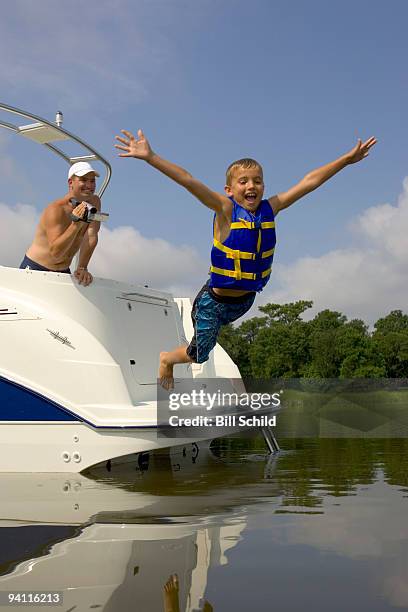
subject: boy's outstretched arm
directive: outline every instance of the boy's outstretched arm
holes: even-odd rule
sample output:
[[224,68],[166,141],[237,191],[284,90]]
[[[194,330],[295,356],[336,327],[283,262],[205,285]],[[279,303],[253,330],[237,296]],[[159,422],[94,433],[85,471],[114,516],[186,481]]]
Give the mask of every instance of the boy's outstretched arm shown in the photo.
[[357,145],[347,153],[330,163],[314,170],[310,172],[300,181],[286,192],[282,192],[268,199],[273,209],[275,215],[281,210],[285,209],[308,193],[316,189],[348,165],[358,162],[367,157],[371,148],[378,142],[373,136],[364,143],[359,139]]
[[189,172],[173,163],[162,158],[153,152],[149,143],[142,130],[138,130],[137,138],[130,132],[126,130],[120,130],[125,137],[116,136],[116,140],[122,144],[115,144],[116,148],[125,152],[118,155],[121,157],[132,157],[144,160],[152,166],[179,184],[184,187],[206,206],[218,213],[222,213],[223,207],[231,203],[228,198],[211,190],[205,185],[193,177]]

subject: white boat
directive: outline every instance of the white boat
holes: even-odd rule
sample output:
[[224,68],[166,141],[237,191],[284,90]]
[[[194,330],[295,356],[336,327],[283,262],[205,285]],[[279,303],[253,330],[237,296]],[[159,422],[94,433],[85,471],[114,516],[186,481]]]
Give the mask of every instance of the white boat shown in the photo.
[[[140,452],[194,442],[194,438],[166,437],[158,435],[157,402],[157,372],[159,351],[172,349],[193,333],[190,317],[191,303],[189,299],[174,299],[170,294],[144,287],[99,278],[86,288],[80,286],[67,274],[0,267],[0,472],[80,472],[93,465]],[[31,119],[35,123],[19,126],[0,120],[0,126],[43,145],[70,163],[83,160],[100,162],[106,167],[99,195],[107,188],[111,173],[109,163],[88,144],[63,129],[60,117],[57,124],[0,103],[0,110]],[[194,378],[221,379],[224,391],[237,391],[232,380],[240,380],[239,370],[223,349],[218,345],[204,365],[175,366],[176,387]],[[71,157],[54,144],[68,139],[85,149],[85,153]],[[211,439],[224,434],[221,427],[198,431],[196,440]],[[243,429],[228,427],[229,434]]]

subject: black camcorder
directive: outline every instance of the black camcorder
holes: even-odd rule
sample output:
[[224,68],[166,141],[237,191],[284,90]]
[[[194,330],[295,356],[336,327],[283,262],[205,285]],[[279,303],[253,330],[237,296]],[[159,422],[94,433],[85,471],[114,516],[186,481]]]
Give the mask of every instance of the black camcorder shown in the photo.
[[[87,202],[84,202],[86,205],[85,213],[83,217],[80,218],[71,213],[71,217],[73,221],[81,221],[89,223],[93,221],[104,222],[109,218],[109,214],[105,213],[99,212],[96,207],[91,204]],[[82,203],[74,198],[70,198],[70,202],[73,207],[73,212],[78,205]]]

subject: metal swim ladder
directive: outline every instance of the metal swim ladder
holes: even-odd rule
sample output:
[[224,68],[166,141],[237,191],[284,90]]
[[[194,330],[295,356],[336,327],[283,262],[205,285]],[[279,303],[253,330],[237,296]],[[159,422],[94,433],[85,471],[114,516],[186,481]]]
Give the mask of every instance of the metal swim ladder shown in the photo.
[[267,426],[260,427],[260,429],[262,433],[270,454],[274,454],[280,451],[280,448],[278,443],[272,431],[272,429],[269,425],[265,425]]

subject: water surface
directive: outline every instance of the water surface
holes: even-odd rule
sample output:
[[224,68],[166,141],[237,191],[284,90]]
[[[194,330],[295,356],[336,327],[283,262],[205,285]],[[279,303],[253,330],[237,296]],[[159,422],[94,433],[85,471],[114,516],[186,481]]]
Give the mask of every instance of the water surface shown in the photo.
[[277,457],[266,457],[262,439],[252,437],[220,440],[209,449],[191,446],[169,455],[149,455],[126,466],[96,469],[84,475],[1,474],[0,591],[63,591],[64,605],[47,609],[79,612],[83,610],[157,612],[176,608],[176,593],[173,589],[164,608],[163,588],[171,575],[178,575],[180,611],[202,610],[206,601],[216,612],[259,610],[297,611],[307,608],[319,611],[349,609],[374,612],[408,608],[408,531],[407,510],[408,472],[408,440],[330,439],[281,441],[282,451]]

